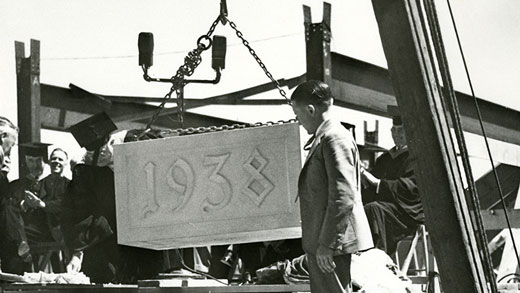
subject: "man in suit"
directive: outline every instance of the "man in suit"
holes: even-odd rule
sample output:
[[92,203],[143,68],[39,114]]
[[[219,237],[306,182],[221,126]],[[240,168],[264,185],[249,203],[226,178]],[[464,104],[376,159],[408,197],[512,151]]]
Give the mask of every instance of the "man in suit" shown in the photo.
[[69,163],[67,152],[60,148],[55,148],[50,155],[49,164],[51,173],[43,179],[43,189],[40,197],[46,206],[43,210],[47,216],[46,219],[51,233],[55,241],[59,241],[63,240],[60,224],[60,218],[62,211],[62,201],[70,180],[64,176],[64,172]]
[[333,99],[329,86],[323,82],[311,80],[300,84],[291,96],[291,105],[300,123],[314,139],[299,178],[298,186],[302,223],[302,246],[307,255],[312,293],[351,292],[350,265],[352,253],[373,247],[370,230],[361,199],[360,186],[361,175],[358,150],[352,135],[338,122],[331,118]]

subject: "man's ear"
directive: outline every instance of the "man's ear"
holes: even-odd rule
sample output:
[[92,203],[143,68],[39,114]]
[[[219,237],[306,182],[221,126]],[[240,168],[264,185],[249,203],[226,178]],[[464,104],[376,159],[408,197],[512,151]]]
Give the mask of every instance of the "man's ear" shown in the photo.
[[311,116],[314,116],[315,112],[316,114],[316,109],[314,105],[310,104],[306,106],[306,109]]

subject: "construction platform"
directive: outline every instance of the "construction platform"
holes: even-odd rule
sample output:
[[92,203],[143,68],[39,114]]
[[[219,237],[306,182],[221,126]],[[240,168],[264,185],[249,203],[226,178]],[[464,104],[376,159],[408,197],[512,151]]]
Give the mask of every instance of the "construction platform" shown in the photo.
[[0,293],[15,292],[93,292],[119,292],[124,293],[147,292],[160,292],[185,293],[236,292],[255,292],[259,293],[270,292],[310,292],[310,287],[308,284],[292,285],[259,285],[225,286],[210,286],[166,287],[152,286],[153,282],[146,282],[139,285],[79,285],[57,284],[4,284],[0,289]]

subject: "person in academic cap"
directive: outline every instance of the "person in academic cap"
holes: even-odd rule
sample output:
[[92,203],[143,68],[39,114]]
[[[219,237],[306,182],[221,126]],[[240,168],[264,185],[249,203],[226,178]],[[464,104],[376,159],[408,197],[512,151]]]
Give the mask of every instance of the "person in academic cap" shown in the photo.
[[397,107],[388,105],[388,112],[393,118],[393,124],[391,131],[395,146],[378,157],[372,169],[362,171],[362,182],[365,187],[362,192],[364,206],[369,222],[374,242],[376,248],[383,250],[389,255],[395,252],[399,241],[408,235],[413,234],[419,225],[424,223],[424,216],[420,193],[417,187],[414,172],[415,160],[408,150],[406,136],[402,123],[401,117]]
[[114,132],[117,128],[105,112],[93,116],[71,127],[70,131],[81,146],[87,150],[83,163],[78,163],[73,170],[73,177],[69,185],[68,190],[63,202],[62,227],[66,242],[73,254],[70,262],[67,267],[67,272],[82,271],[95,283],[106,283],[110,282],[127,283],[134,283],[139,279],[152,278],[162,271],[162,254],[158,251],[130,247],[117,244],[117,232],[113,162],[113,146],[135,137],[127,135],[127,131]]
[[[20,202],[21,211],[24,223],[24,230],[30,247],[35,244],[46,242],[59,242],[63,240],[60,226],[59,217],[61,213],[61,203],[70,180],[63,176],[64,169],[67,164],[67,153],[63,150],[57,147],[50,155],[51,174],[42,178],[44,171],[44,167],[48,160],[48,156],[49,144],[41,143],[31,143],[20,145],[25,154],[25,163],[29,172],[25,177],[13,182],[11,188],[13,196],[16,200]],[[59,260],[57,254],[52,254],[51,261],[54,272],[59,272]]]

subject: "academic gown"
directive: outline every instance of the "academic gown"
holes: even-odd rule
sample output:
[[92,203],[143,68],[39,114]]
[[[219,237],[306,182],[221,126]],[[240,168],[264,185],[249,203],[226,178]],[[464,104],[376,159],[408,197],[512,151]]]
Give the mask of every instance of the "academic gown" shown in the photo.
[[42,190],[40,195],[40,199],[45,202],[46,206],[43,210],[46,215],[46,221],[51,233],[53,237],[56,241],[60,241],[62,238],[60,226],[60,219],[62,212],[62,202],[68,187],[70,181],[68,178],[55,174],[51,174],[42,180]]
[[134,283],[140,279],[152,278],[162,270],[162,252],[146,249],[136,248],[117,244],[117,232],[115,199],[114,176],[113,171],[108,167],[96,167],[82,164],[78,164],[73,171],[73,177],[63,202],[62,229],[68,246],[73,252],[84,251],[82,270],[95,283],[106,283],[110,282],[125,283]]
[[414,173],[414,160],[407,149],[397,150],[394,148],[379,157],[370,173],[381,180],[379,186],[378,194],[375,187],[371,187],[363,190],[363,202],[365,206],[365,211],[369,220],[374,241],[376,247],[385,251],[389,254],[395,252],[398,241],[407,236],[413,234],[418,225],[424,223],[424,215],[421,200],[421,196],[418,190]]
[[24,191],[27,190],[32,192],[46,204],[46,208],[31,208],[21,213],[24,221],[25,230],[29,243],[61,241],[62,237],[59,225],[59,217],[61,213],[61,203],[70,179],[54,174],[52,174],[40,180],[32,180],[28,178],[24,178],[13,181],[12,185],[13,195],[17,202],[21,202],[24,198]]
[[24,224],[21,213],[20,200],[14,198],[12,191],[12,187],[7,178],[7,174],[4,172],[0,172],[0,252],[1,268],[3,272],[22,274],[28,266],[27,261],[30,261],[30,258],[26,258],[27,254],[24,253],[22,258],[19,254],[26,251],[19,250],[19,247],[23,240],[26,244],[27,239],[24,229]]

